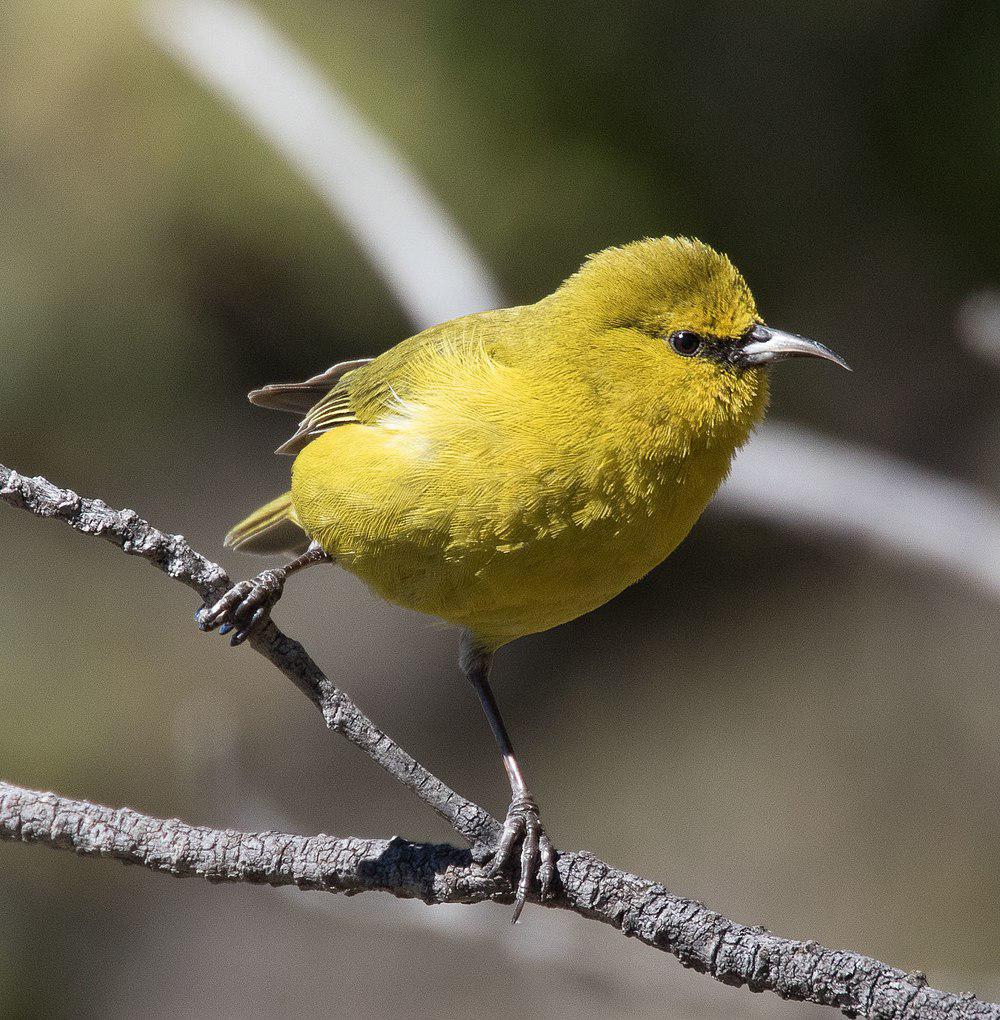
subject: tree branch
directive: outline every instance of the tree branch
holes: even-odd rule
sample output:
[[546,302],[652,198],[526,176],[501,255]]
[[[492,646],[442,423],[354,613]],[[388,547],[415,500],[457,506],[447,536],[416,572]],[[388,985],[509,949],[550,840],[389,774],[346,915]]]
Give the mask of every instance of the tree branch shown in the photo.
[[[34,842],[140,865],[177,876],[197,876],[218,882],[248,882],[352,894],[377,890],[430,903],[512,902],[512,888],[505,878],[489,879],[468,851],[445,845],[417,844],[398,838],[387,840],[222,831],[151,817],[126,808],[114,809],[0,783],[0,839]],[[930,989],[921,974],[908,974],[854,953],[826,949],[813,942],[791,941],[731,922],[695,902],[674,896],[663,887],[610,867],[588,853],[560,853],[558,865],[561,892],[554,904],[612,926],[678,958],[681,963],[730,984],[775,992],[785,998],[838,1007],[850,1015],[892,1020],[923,1018],[930,1020],[998,1020],[1000,1006]]]
[[[220,831],[24,789],[0,781],[0,840],[32,842],[141,865],[180,876],[201,876],[213,881],[268,883],[352,894],[375,889],[432,903],[512,902],[513,891],[507,877],[488,878],[471,850],[405,841]],[[723,982],[841,1009],[846,1015],[891,1020],[1000,1020],[1000,1005],[930,989],[922,973],[909,974],[859,954],[786,939],[726,919],[697,902],[675,896],[660,885],[615,869],[588,853],[561,852],[558,859],[559,889],[549,904],[610,925]],[[382,732],[314,663],[303,648],[271,624],[250,643],[303,691],[321,711],[328,726],[347,737],[436,810],[473,843],[487,844],[497,836],[500,826],[486,811],[450,790]],[[223,569],[191,549],[181,536],[165,535],[128,510],[117,511],[98,500],[84,499],[41,478],[26,478],[0,465],[0,499],[39,516],[60,518],[82,533],[99,535],[195,589],[204,601],[219,596],[230,584]]]
[[[406,752],[367,717],[346,693],[330,681],[302,646],[270,622],[247,642],[292,681],[321,712],[327,727],[343,735],[430,806],[472,843],[493,844],[499,837],[501,825],[482,808],[454,792]],[[130,509],[114,510],[98,499],[88,499],[61,488],[40,477],[28,478],[0,464],[0,500],[38,516],[62,520],[79,532],[104,538],[129,554],[139,556],[198,593],[205,602],[213,602],[232,586],[225,569],[193,550],[182,536],[162,533]]]

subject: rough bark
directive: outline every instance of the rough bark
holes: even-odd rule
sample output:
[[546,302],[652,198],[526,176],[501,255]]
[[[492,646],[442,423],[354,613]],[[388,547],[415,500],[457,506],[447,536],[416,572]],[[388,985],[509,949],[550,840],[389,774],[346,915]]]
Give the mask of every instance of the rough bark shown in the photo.
[[[449,789],[387,736],[319,669],[299,643],[282,634],[272,623],[250,642],[314,702],[329,727],[340,732],[449,821],[474,846],[473,850],[394,839],[363,839],[215,830],[20,788],[0,781],[0,840],[34,842],[140,865],[179,876],[200,876],[213,881],[256,882],[351,894],[375,890],[432,903],[512,902],[513,890],[508,877],[488,878],[478,861],[501,828],[488,812]],[[546,905],[566,909],[612,926],[725,983],[841,1009],[846,1015],[885,1020],[1000,1020],[1000,1005],[932,989],[920,972],[909,974],[863,955],[784,938],[728,920],[697,902],[676,896],[662,886],[614,868],[585,852],[560,852],[558,891]],[[116,510],[36,478],[26,478],[0,465],[0,500],[39,516],[59,518],[83,533],[99,535],[193,588],[205,600],[217,597],[231,584],[223,569],[191,549],[181,536],[163,534],[129,510]]]
[[[327,726],[345,736],[449,822],[454,829],[473,843],[493,843],[502,829],[488,812],[454,792],[400,747],[357,707],[353,700],[328,679],[299,642],[288,637],[271,621],[247,642],[272,663],[306,695],[320,711]],[[81,497],[71,490],[61,489],[42,477],[28,478],[0,464],[0,500],[38,516],[62,520],[79,532],[104,538],[128,554],[142,557],[173,578],[193,589],[206,602],[213,602],[233,585],[224,568],[193,550],[182,536],[161,532],[131,510],[111,508],[101,500]]]

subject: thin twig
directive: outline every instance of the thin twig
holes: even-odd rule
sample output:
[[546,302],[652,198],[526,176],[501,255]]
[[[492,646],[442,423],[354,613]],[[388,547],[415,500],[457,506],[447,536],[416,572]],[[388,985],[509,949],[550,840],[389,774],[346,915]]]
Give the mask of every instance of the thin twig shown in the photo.
[[[198,875],[212,880],[254,882],[352,893],[377,889],[433,903],[495,901],[510,902],[513,892],[505,877],[490,880],[476,862],[475,850],[384,840],[219,831],[19,788],[0,781],[0,839],[36,842],[133,863],[177,875]],[[606,923],[723,982],[842,1009],[847,1015],[893,1020],[924,1018],[931,1020],[1000,1020],[1000,1006],[931,989],[921,973],[909,974],[859,954],[780,938],[760,928],[742,926],[690,900],[677,897],[661,886],[609,866],[589,853],[561,852],[558,859],[559,889],[549,904]],[[303,648],[272,625],[251,644],[311,698],[329,727],[346,736],[480,847],[496,839],[500,826],[487,812],[448,789],[370,721],[346,694],[329,681]],[[163,534],[129,510],[114,510],[99,500],[85,499],[42,478],[26,478],[0,464],[0,499],[36,515],[61,519],[82,533],[101,536],[130,554],[141,556],[206,599],[217,597],[230,583],[224,570],[192,549],[181,536]]]
[[[330,681],[301,645],[270,623],[248,642],[293,682],[319,709],[328,727],[342,734],[431,807],[473,844],[494,845],[502,829],[499,823],[481,807],[455,793],[372,722],[345,692]],[[104,538],[131,555],[138,555],[197,592],[205,602],[214,601],[232,585],[224,568],[197,553],[181,536],[162,533],[131,510],[114,510],[100,500],[84,498],[69,490],[59,488],[43,478],[27,478],[0,464],[0,499],[38,516],[62,520],[78,531]]]

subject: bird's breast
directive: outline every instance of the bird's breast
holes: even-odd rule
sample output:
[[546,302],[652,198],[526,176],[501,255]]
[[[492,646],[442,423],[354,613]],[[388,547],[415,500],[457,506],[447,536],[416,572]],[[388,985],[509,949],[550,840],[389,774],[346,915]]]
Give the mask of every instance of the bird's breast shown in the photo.
[[603,604],[665,559],[690,530],[728,470],[732,454],[750,429],[714,432],[693,442],[657,416],[648,403],[623,396],[617,404],[601,403],[592,385],[558,388],[550,378],[519,375],[498,365],[477,365],[475,378],[455,380],[416,399],[394,401],[376,422],[338,427],[317,439],[300,453],[293,472],[293,497],[297,516],[310,535],[386,599],[472,629],[485,641],[496,645],[570,620]]

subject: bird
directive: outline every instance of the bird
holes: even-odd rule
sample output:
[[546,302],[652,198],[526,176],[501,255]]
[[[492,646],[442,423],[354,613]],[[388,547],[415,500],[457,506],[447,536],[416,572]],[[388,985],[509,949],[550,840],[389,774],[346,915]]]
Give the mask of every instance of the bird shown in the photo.
[[364,580],[381,598],[461,627],[459,666],[477,693],[503,759],[512,798],[488,871],[492,876],[519,863],[513,921],[535,888],[541,902],[552,895],[557,859],[508,734],[490,680],[495,653],[510,642],[570,621],[605,604],[665,560],[689,532],[729,471],[734,456],[766,414],[770,366],[791,357],[814,356],[848,369],[844,360],[820,342],[764,325],[748,284],[727,256],[695,238],[664,236],[608,248],[590,256],[555,291],[532,304],[470,314],[427,329],[374,357],[342,362],[303,382],[270,384],[248,394],[251,403],[298,416],[298,428],[276,452],[294,456],[290,489],[237,524],[224,539],[227,547],[249,553],[295,555],[290,561],[239,583],[196,615],[202,630],[219,630],[238,646],[266,622],[289,576],[313,564],[334,562]]

